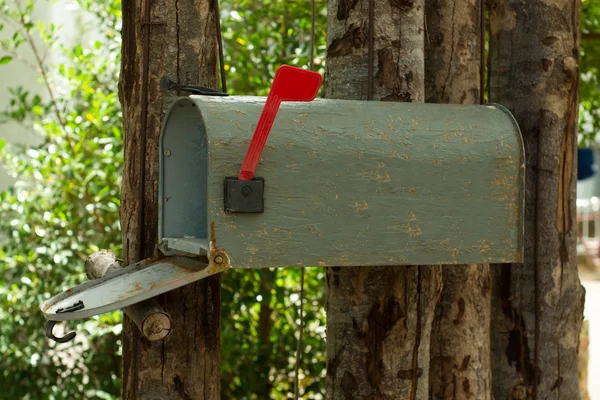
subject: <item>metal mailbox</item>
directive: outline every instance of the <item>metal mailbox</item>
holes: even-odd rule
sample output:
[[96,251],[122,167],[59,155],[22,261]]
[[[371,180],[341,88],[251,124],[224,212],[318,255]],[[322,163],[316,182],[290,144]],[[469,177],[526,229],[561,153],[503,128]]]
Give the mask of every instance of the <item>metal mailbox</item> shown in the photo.
[[351,101],[314,99],[322,79],[319,74],[284,65],[278,69],[268,98],[194,96],[177,99],[165,116],[159,143],[159,256],[139,262],[63,292],[46,301],[41,308],[47,320],[46,335],[56,341],[72,340],[74,332],[60,339],[51,334],[56,321],[84,318],[125,307],[230,268],[250,268],[328,266],[500,263],[523,262],[524,197],[524,150],[519,128],[510,113],[500,105],[475,106]]
[[[319,99],[312,102],[282,104],[255,174],[264,180],[263,212],[227,213],[225,182],[227,177],[236,176],[249,145],[252,131],[264,106],[264,98],[191,96],[177,100],[166,115],[160,140],[159,217],[160,250],[167,255],[179,254],[227,254],[232,268],[252,268],[298,266],[394,265],[521,262],[523,255],[524,169],[524,150],[518,126],[508,111],[499,105],[473,106],[331,100]],[[258,189],[248,186],[254,181],[244,181],[235,189],[253,193]]]

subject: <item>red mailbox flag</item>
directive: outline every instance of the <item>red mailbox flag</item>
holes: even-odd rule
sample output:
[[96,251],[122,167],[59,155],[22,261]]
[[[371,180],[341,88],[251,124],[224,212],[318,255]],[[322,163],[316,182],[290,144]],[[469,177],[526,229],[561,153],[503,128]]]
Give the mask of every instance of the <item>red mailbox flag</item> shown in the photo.
[[250,180],[254,177],[255,171],[280,105],[281,101],[309,102],[314,100],[321,84],[322,76],[318,73],[287,65],[282,65],[277,70],[263,110],[260,117],[251,141],[245,158],[238,177],[239,180]]

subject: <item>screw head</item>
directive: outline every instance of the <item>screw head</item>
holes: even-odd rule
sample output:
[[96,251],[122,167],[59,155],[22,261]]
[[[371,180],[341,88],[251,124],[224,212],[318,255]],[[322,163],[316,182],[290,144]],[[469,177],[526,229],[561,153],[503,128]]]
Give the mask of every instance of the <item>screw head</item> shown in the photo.
[[171,151],[167,149],[167,150],[164,151],[164,155],[167,157],[169,157],[171,155]]
[[214,258],[214,262],[217,264],[221,264],[225,261],[224,260],[223,256],[219,255],[218,255]]
[[241,191],[242,196],[245,197],[249,197],[252,193],[252,189],[248,186],[244,186]]

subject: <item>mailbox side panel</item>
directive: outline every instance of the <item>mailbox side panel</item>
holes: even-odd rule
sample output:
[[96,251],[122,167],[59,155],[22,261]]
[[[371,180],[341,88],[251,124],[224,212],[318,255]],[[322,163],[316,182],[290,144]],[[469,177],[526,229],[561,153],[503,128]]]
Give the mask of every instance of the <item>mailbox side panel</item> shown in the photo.
[[397,265],[518,262],[522,260],[523,186],[524,179],[523,148],[519,132],[511,116],[494,106],[466,106],[321,100],[310,103],[283,103],[255,175],[265,178],[265,212],[261,214],[227,214],[223,212],[223,177],[237,175],[265,99],[249,98],[210,99],[194,98],[203,116],[208,139],[208,215],[211,239],[230,256],[234,268],[310,266]]

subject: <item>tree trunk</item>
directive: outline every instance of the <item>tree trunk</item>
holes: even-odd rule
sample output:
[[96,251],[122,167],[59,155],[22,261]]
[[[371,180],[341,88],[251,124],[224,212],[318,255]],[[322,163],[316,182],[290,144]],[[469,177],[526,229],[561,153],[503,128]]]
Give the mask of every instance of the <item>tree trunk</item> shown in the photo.
[[[430,399],[472,399],[491,400],[490,319],[491,298],[490,265],[450,265],[443,267],[443,291],[437,307],[431,335]],[[482,57],[482,0],[426,0],[427,39],[425,43],[425,79],[426,103],[480,104],[482,97],[481,76],[483,72]]]
[[[327,399],[422,399],[428,396],[429,355],[430,335],[435,306],[441,290],[441,268],[426,266],[364,267],[329,268],[327,272],[328,295],[327,308]],[[424,0],[374,0],[372,98],[376,100],[418,102],[424,101],[424,33],[423,24]],[[370,91],[369,86],[369,0],[330,0],[328,11],[326,97],[345,99],[368,99]]]
[[495,399],[579,399],[577,355],[585,292],[579,282],[576,260],[576,166],[579,60],[579,26],[580,4],[578,0],[490,0],[490,99],[507,107],[518,121],[524,138],[526,160],[525,263],[508,266],[494,266],[492,302],[492,343],[493,391]]
[[[153,0],[123,0],[122,65],[119,93],[123,109],[125,140],[125,155],[121,207],[121,217],[126,264],[155,255],[157,251],[157,213],[158,143],[161,120],[176,94],[159,90],[159,82],[163,75],[183,83],[217,87],[215,11],[213,0],[181,0],[175,1]],[[173,331],[165,341],[152,343],[145,340],[132,322],[125,318],[123,337],[123,399],[220,399],[220,278],[216,276],[191,284],[158,297],[158,301],[172,318]]]

